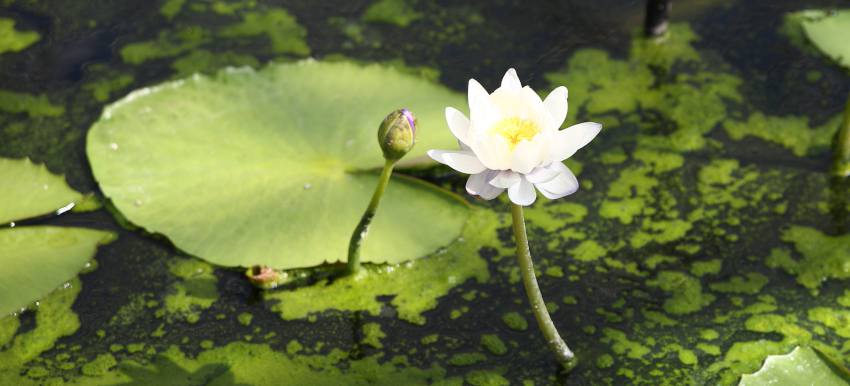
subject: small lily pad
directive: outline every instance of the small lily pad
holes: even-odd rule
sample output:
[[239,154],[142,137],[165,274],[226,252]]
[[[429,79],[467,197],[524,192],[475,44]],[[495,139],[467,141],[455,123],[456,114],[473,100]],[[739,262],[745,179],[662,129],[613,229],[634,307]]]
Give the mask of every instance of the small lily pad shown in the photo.
[[0,264],[3,268],[0,272],[0,316],[17,311],[47,294],[72,278],[82,269],[95,253],[97,246],[111,240],[112,234],[108,232],[78,228],[41,226],[0,229]]
[[[451,145],[455,141],[444,127],[444,105],[463,105],[462,97],[439,85],[378,65],[362,66],[344,62],[327,63],[304,61],[290,64],[273,64],[260,71],[244,68],[223,70],[213,77],[199,76],[140,90],[106,108],[89,133],[87,150],[95,176],[104,192],[127,219],[150,231],[167,235],[178,248],[222,266],[265,265],[280,269],[314,266],[345,259],[349,236],[371,197],[383,159],[376,140],[377,126],[388,112],[405,106],[418,116],[417,144],[407,159],[417,159],[428,149]],[[395,263],[427,255],[457,238],[468,215],[465,204],[452,194],[413,178],[393,177],[362,251],[362,261]]]
[[[109,241],[114,235],[109,232],[67,227],[33,226],[0,229],[0,289],[0,316],[17,311],[47,294],[78,273],[92,257],[98,245]],[[62,177],[52,174],[42,165],[35,165],[28,160],[0,159],[0,186],[4,187],[0,193],[0,224],[32,217],[67,208],[75,202],[82,199],[83,195],[71,189]]]
[[803,30],[806,36],[821,52],[835,61],[843,67],[850,69],[850,44],[847,43],[847,37],[850,36],[850,10],[837,10],[833,11],[805,11],[798,13]]
[[0,224],[5,224],[12,221],[25,219],[44,214],[66,207],[83,198],[81,194],[70,188],[62,177],[51,174],[44,165],[36,165],[27,159],[10,159],[0,158],[0,180],[4,184],[0,196],[5,199],[0,200]]
[[739,386],[801,386],[805,385],[820,386],[850,386],[850,375],[845,368],[840,367],[821,354],[811,348],[798,346],[791,353],[783,355],[771,355],[766,359],[762,368],[755,373],[743,375]]

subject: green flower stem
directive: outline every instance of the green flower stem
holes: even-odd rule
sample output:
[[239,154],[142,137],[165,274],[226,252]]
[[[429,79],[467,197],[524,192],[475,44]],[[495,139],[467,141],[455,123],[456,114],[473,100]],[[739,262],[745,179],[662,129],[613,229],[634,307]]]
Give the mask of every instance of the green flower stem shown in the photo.
[[850,176],[850,96],[848,99],[845,109],[842,122],[838,132],[835,138],[834,147],[834,172],[839,175],[845,177]]
[[558,361],[568,370],[575,366],[575,357],[573,353],[559,334],[549,314],[538,285],[528,244],[522,206],[512,203],[513,230],[515,238],[518,261],[526,292],[539,327],[544,336],[551,351],[555,354]]
[[390,179],[396,160],[386,160],[377,185],[369,204],[353,232],[350,240],[348,252],[347,268],[348,274],[353,274],[359,271],[360,267],[360,254],[361,244],[367,235],[369,227],[376,212]]

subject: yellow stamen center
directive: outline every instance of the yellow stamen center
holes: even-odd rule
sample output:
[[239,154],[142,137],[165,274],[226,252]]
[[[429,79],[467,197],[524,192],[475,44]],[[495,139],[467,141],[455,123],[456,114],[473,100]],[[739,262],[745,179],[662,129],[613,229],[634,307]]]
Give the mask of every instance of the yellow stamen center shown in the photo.
[[507,142],[511,150],[520,142],[524,140],[531,140],[541,131],[538,125],[534,122],[530,120],[513,117],[501,120],[492,127],[491,131],[502,136]]

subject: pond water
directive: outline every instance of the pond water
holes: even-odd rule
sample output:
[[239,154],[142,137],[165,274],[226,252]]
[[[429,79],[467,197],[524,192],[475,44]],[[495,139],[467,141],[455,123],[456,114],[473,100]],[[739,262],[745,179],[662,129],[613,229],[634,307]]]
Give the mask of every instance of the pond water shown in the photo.
[[15,20],[15,31],[37,31],[38,39],[19,50],[0,54],[0,157],[28,158],[65,177],[72,188],[102,196],[86,156],[86,134],[106,106],[134,90],[199,72],[209,74],[229,65],[261,65],[307,58],[377,62],[406,69],[462,93],[472,76],[492,91],[506,69],[515,66],[523,81],[542,91],[564,84],[570,89],[569,122],[598,121],[605,126],[598,139],[568,162],[583,184],[580,192],[559,201],[540,200],[527,211],[531,249],[554,321],[581,361],[568,375],[552,359],[529,311],[513,253],[508,200],[480,201],[464,195],[465,178],[443,167],[402,171],[463,195],[474,208],[459,240],[431,256],[399,267],[373,267],[365,280],[311,278],[269,293],[254,288],[239,269],[218,268],[178,251],[164,236],[149,234],[130,225],[108,203],[99,210],[25,221],[17,225],[76,226],[113,231],[118,237],[95,254],[96,266],[48,297],[34,310],[0,319],[0,385],[124,384],[225,385],[329,384],[616,385],[737,384],[740,375],[756,371],[767,355],[788,353],[798,345],[811,345],[846,363],[850,362],[850,183],[829,177],[829,145],[850,88],[849,73],[805,46],[798,31],[782,23],[787,12],[844,5],[841,1],[770,1],[703,0],[675,2],[670,34],[663,43],[640,39],[644,3],[636,1],[305,1],[92,1],[0,0],[0,18]]

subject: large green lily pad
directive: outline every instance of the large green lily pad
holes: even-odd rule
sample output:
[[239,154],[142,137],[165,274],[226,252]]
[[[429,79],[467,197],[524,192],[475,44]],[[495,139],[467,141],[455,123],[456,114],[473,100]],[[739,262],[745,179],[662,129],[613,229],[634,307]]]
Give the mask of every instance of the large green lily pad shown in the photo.
[[12,221],[25,219],[44,214],[67,206],[82,199],[82,195],[69,187],[63,178],[50,173],[44,165],[35,165],[28,159],[10,159],[0,158],[0,179],[3,183],[1,195],[4,199],[0,200],[0,224],[8,223]]
[[797,347],[791,353],[783,355],[772,355],[767,358],[763,366],[757,373],[743,375],[739,386],[795,386],[806,385],[829,386],[845,386],[850,385],[850,372],[830,362],[810,347]]
[[[0,317],[19,310],[34,301],[44,296],[77,274],[93,256],[98,245],[112,239],[112,233],[100,231],[66,227],[34,226],[0,228],[0,286]],[[52,174],[42,165],[36,165],[25,159],[17,160],[0,158],[0,206],[0,223],[15,221],[48,213],[71,205],[83,198],[81,194],[71,189],[62,177]]]
[[[266,265],[282,269],[313,266],[345,259],[349,236],[367,204],[377,181],[377,171],[383,163],[376,139],[377,126],[389,111],[407,106],[418,116],[417,145],[408,158],[419,158],[428,149],[451,145],[454,141],[443,120],[445,105],[463,105],[463,98],[445,88],[386,67],[307,61],[291,64],[275,64],[258,71],[247,68],[223,70],[213,77],[198,76],[137,91],[107,108],[88,134],[88,153],[95,176],[104,193],[129,220],[149,230],[167,235],[180,249],[223,266]],[[468,214],[464,203],[452,195],[415,179],[396,177],[390,184],[362,252],[363,261],[396,263],[431,253],[457,237]]]
[[850,69],[850,44],[847,44],[847,36],[850,36],[850,10],[821,11],[815,10],[803,11],[792,14],[792,17],[799,21],[808,40],[824,54],[832,59],[842,66],[846,68]]

